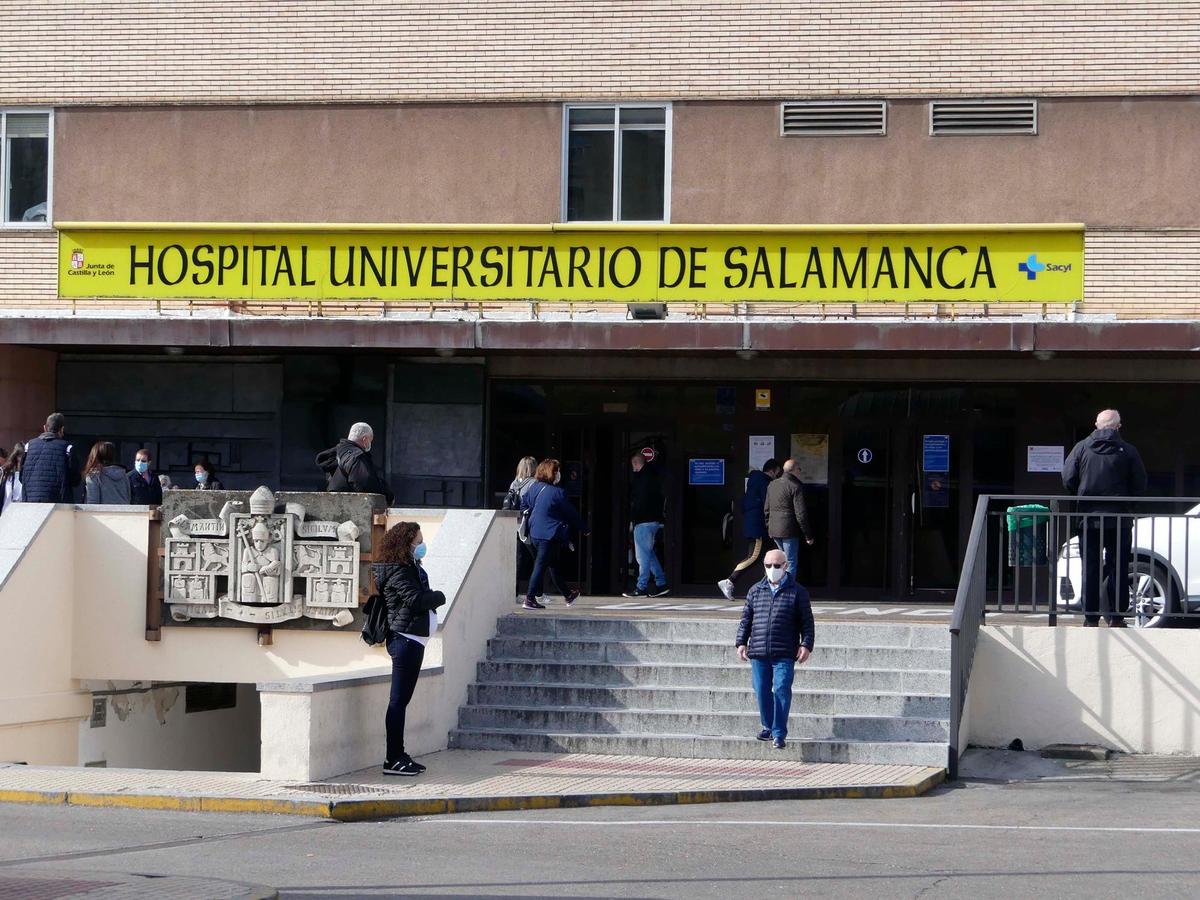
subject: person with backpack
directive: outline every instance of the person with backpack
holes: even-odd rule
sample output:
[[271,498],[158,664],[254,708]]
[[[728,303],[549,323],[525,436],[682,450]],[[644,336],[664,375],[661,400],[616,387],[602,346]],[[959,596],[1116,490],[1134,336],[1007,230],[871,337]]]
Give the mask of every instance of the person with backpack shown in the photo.
[[22,488],[25,502],[46,503],[74,503],[73,489],[80,484],[81,477],[71,444],[65,437],[66,418],[60,413],[53,413],[47,418],[43,433],[26,444],[26,452],[21,472]]
[[98,441],[93,445],[83,472],[83,477],[85,488],[85,504],[129,504],[131,499],[131,489],[126,468],[116,464],[116,448],[110,441]]
[[389,507],[393,501],[393,495],[387,483],[377,469],[370,454],[373,441],[373,429],[366,422],[358,422],[351,426],[348,436],[333,447],[322,451],[316,456],[316,464],[324,472],[327,481],[326,492],[350,492],[379,494],[385,498]]
[[[525,456],[517,464],[515,475],[502,502],[502,509],[520,511],[522,497],[527,490],[536,483],[535,476],[537,461],[533,456]],[[516,549],[516,582],[518,591],[522,580],[531,573],[535,556],[532,544],[520,539],[520,531]]]
[[522,497],[520,533],[527,532],[535,553],[533,569],[522,608],[536,610],[546,608],[537,598],[542,593],[544,577],[548,573],[567,605],[571,606],[580,594],[578,588],[565,589],[567,583],[558,566],[558,560],[562,547],[569,543],[570,528],[574,528],[586,536],[585,523],[559,484],[561,477],[560,464],[557,459],[544,459],[537,467],[535,474],[536,483],[528,489]]
[[428,577],[421,563],[426,551],[419,523],[401,522],[389,529],[380,542],[372,571],[376,587],[386,604],[387,631],[386,646],[392,661],[391,691],[385,719],[386,747],[383,775],[417,777],[427,768],[415,761],[405,752],[404,735],[406,708],[414,693],[427,643],[437,628],[436,609],[447,603],[445,593],[431,589]]

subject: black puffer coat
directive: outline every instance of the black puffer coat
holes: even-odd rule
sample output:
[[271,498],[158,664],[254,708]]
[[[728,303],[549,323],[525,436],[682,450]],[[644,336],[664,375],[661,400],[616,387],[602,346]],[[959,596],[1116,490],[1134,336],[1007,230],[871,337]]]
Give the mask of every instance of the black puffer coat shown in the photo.
[[748,656],[755,659],[794,658],[801,645],[813,650],[815,638],[815,625],[809,597],[806,589],[799,585],[790,573],[786,573],[778,591],[773,594],[768,581],[764,579],[752,587],[748,593],[734,646],[747,645]]
[[410,634],[429,637],[429,613],[446,603],[444,592],[430,590],[428,576],[418,562],[404,564],[386,563],[375,564],[372,568],[377,591],[386,599],[388,624],[391,634]]
[[21,473],[25,502],[73,503],[73,489],[80,484],[80,473],[74,459],[71,443],[56,434],[47,432],[28,442]]

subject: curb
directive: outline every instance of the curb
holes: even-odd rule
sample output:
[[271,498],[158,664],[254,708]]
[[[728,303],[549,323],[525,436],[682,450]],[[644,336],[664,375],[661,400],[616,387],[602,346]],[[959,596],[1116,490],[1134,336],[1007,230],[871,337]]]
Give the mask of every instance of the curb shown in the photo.
[[791,800],[866,799],[894,799],[919,797],[945,780],[946,771],[935,772],[915,784],[830,787],[716,789],[705,791],[669,791],[497,796],[492,797],[406,798],[347,800],[317,800],[188,796],[163,794],[95,793],[91,792],[0,790],[0,803],[81,806],[87,807],[202,812],[296,815],[348,822],[431,815],[610,806],[644,806]]

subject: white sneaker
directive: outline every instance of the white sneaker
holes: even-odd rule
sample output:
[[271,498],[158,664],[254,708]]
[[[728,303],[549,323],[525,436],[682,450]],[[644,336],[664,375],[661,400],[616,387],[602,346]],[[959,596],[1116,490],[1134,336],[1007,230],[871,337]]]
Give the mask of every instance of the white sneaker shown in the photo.
[[730,601],[734,600],[733,593],[733,582],[729,579],[723,579],[716,584],[726,599]]

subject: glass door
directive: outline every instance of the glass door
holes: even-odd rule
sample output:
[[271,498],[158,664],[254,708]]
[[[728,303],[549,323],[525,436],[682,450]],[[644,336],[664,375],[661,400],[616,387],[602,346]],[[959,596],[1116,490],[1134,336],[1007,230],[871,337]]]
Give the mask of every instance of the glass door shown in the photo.
[[947,428],[938,423],[916,428],[912,433],[912,461],[908,494],[909,588],[912,593],[920,591],[949,591],[956,587],[959,579],[960,539],[961,526],[959,509],[962,460],[965,450],[961,430]]
[[889,523],[892,493],[890,477],[891,459],[891,430],[883,425],[868,426],[848,423],[842,440],[841,527],[841,584],[848,588],[886,589],[889,569]]

